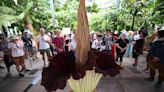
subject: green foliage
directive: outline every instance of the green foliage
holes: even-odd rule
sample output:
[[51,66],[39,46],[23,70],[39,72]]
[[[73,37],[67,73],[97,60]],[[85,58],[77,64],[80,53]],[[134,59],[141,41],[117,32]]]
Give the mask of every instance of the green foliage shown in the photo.
[[95,14],[95,15],[91,17],[90,24],[90,28],[91,26],[90,30],[91,29],[94,31],[100,31],[105,30],[106,26],[105,28],[106,24],[106,23],[103,19],[102,15],[99,13],[97,14]]
[[102,13],[102,12],[92,15],[90,22],[91,28],[92,30],[97,31],[104,31],[109,29],[113,30],[117,30],[121,31],[121,30],[125,29],[128,23],[125,23],[129,21],[126,21],[128,14],[125,13],[125,11],[111,10],[109,9],[107,10]]
[[91,5],[88,5],[86,8],[87,12],[94,13],[98,13],[100,10],[99,11],[98,6],[95,2]]
[[[164,21],[163,22],[164,16],[164,4],[163,0],[120,0],[121,2],[121,8],[118,10],[115,5],[112,6],[102,10],[97,7],[99,6],[94,3],[91,5],[86,6],[88,17],[90,28],[91,30],[96,31],[104,31],[109,29],[114,30],[122,31],[123,29],[132,30],[136,31],[140,29],[140,27],[144,27],[151,31],[153,31],[155,26],[159,26],[163,25]],[[45,27],[46,29],[51,30],[53,29],[52,24],[50,7],[49,0],[1,0],[0,5],[0,25],[4,25],[8,22],[15,23],[19,28],[19,30],[23,30],[23,29],[28,22],[32,23],[35,30],[37,30],[41,27]],[[63,2],[59,0],[54,0],[55,4],[55,11],[56,24],[56,28],[70,27],[72,29],[70,30],[76,29],[77,23],[77,12],[79,1],[77,0],[65,0],[65,2]]]
[[66,1],[63,5],[62,5],[57,8],[55,12],[57,21],[56,23],[56,27],[62,29],[60,28],[66,27],[70,27],[72,31],[74,28],[75,30],[75,28],[77,24],[77,16],[78,2],[77,0],[71,0],[73,1],[67,0]]
[[[14,23],[18,22],[18,21],[23,19],[26,14],[32,6],[33,2],[28,2],[26,7],[24,11],[17,14],[17,13],[13,8],[11,8],[15,6],[10,5],[12,6],[12,7],[9,7],[4,5],[4,3],[8,3],[6,2],[1,3],[2,6],[0,6],[0,13],[1,11],[0,18],[0,27],[2,27],[2,25],[7,25],[9,23]],[[12,2],[7,2],[10,3],[11,4]]]
[[34,2],[34,5],[26,16],[25,21],[26,19],[26,23],[31,22],[32,22],[33,26],[35,29],[35,30],[39,30],[40,27],[46,27],[44,28],[49,29],[51,22],[50,18],[51,20],[50,6],[48,1],[50,0],[36,0],[38,1]]
[[14,13],[13,9],[9,7],[5,6],[0,6],[0,13],[1,11],[0,15],[7,14]]

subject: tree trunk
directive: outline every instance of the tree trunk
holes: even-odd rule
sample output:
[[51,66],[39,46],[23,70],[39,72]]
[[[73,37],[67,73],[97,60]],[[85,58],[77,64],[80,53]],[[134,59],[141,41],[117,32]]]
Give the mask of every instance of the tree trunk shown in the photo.
[[137,14],[138,10],[136,8],[133,16],[133,18],[131,30],[134,31],[134,24],[135,18]]
[[87,16],[85,8],[85,0],[80,0],[80,2],[78,10],[78,23],[76,35],[77,35],[76,42],[77,46],[76,44],[77,48],[76,46],[76,66],[77,70],[83,66],[85,63],[86,65],[86,63],[88,59],[88,53],[90,50],[90,46],[89,33],[89,29]]
[[133,15],[133,19],[132,23],[131,30],[134,31],[134,25],[135,15]]

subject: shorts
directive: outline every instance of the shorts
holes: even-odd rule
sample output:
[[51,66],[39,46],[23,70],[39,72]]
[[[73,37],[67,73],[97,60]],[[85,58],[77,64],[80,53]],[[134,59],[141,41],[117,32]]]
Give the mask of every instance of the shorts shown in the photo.
[[24,56],[20,56],[18,57],[12,57],[12,60],[17,64],[23,65],[24,63]]
[[49,57],[50,55],[50,48],[46,49],[41,49],[39,50],[42,55],[44,55],[45,52]]

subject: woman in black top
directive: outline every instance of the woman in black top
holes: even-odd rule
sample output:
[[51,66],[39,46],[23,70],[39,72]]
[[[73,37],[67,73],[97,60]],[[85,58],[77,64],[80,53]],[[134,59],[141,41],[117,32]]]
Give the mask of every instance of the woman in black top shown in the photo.
[[126,38],[126,34],[122,34],[120,40],[119,38],[116,42],[116,48],[117,58],[117,62],[120,57],[120,66],[122,64],[123,58],[124,55],[128,46],[129,42]]

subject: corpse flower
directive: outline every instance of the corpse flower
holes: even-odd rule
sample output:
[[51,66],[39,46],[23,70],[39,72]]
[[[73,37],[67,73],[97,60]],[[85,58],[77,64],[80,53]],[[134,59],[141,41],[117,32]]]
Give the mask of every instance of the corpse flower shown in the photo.
[[58,53],[55,57],[49,57],[49,59],[50,63],[48,68],[44,68],[42,74],[42,80],[41,85],[43,85],[47,91],[48,92],[55,91],[58,89],[64,89],[67,83],[67,81],[71,89],[71,92],[95,92],[96,86],[98,85],[99,81],[103,75],[104,76],[109,75],[113,77],[118,74],[119,74],[121,67],[114,62],[114,58],[112,56],[110,52],[104,51],[91,50],[90,47],[89,33],[89,29],[86,11],[85,8],[85,0],[80,0],[80,2],[78,10],[78,25],[76,33],[77,33],[76,44],[76,50],[74,53],[73,51],[65,52]]

